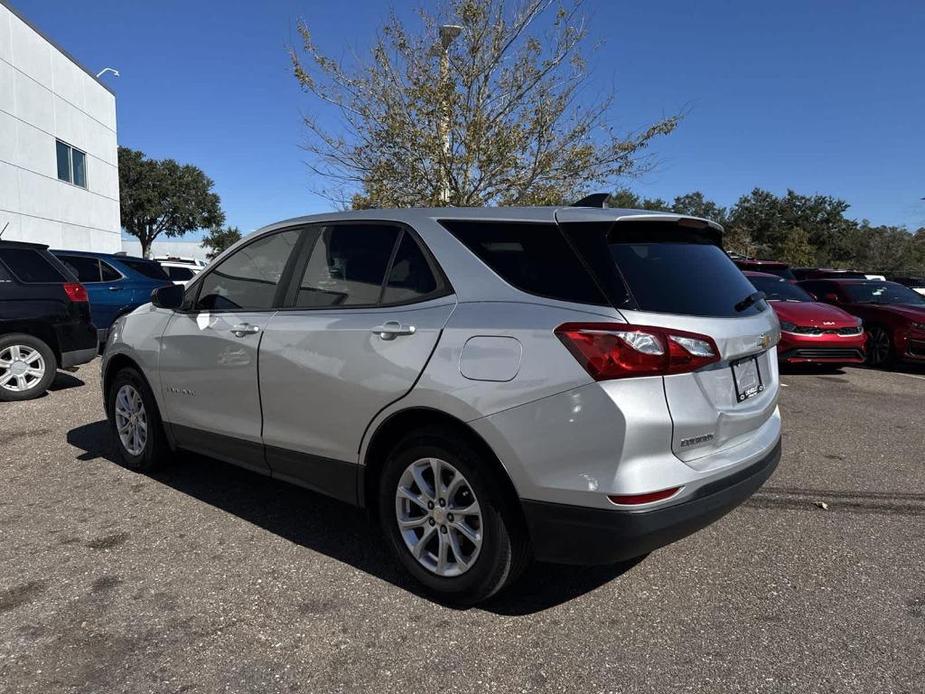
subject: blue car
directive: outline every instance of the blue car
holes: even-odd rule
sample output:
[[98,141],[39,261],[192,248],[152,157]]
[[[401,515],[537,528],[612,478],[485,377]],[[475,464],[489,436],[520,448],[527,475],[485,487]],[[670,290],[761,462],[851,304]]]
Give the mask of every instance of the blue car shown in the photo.
[[86,289],[89,296],[91,319],[103,338],[115,319],[141,305],[150,301],[151,293],[156,288],[173,285],[162,267],[155,261],[130,256],[67,250],[52,250],[53,254],[72,270]]

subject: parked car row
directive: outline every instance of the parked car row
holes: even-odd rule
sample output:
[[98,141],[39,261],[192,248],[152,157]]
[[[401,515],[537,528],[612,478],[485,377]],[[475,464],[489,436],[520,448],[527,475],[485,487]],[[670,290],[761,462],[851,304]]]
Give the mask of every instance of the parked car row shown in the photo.
[[855,271],[812,268],[792,268],[780,261],[738,258],[733,260],[757,289],[764,292],[780,319],[782,331],[779,359],[786,363],[849,364],[866,361],[873,366],[889,366],[897,362],[923,363],[925,358],[925,280],[908,277],[895,277],[896,281],[887,281],[882,275],[868,274]]
[[24,400],[42,395],[53,380],[57,368],[69,368],[94,358],[105,341],[110,327],[117,318],[150,301],[153,290],[174,284],[184,285],[202,269],[203,263],[193,259],[169,257],[157,261],[123,255],[69,250],[50,250],[42,245],[0,240],[0,395],[0,400]]

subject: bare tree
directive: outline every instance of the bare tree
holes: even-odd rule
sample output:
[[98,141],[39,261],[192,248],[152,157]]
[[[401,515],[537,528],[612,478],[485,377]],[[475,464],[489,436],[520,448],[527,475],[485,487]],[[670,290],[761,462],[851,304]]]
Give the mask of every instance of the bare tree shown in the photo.
[[[652,163],[641,154],[653,138],[674,131],[680,116],[667,117],[637,131],[618,134],[611,124],[613,95],[588,94],[588,71],[584,54],[589,38],[581,0],[525,0],[514,6],[506,0],[443,0],[436,13],[419,9],[420,27],[413,31],[392,14],[373,45],[370,58],[349,66],[322,53],[304,20],[297,26],[303,45],[290,51],[294,75],[304,90],[314,98],[311,115],[304,116],[308,134],[304,147],[311,155],[310,168],[324,182],[317,191],[336,201],[358,207],[454,205],[460,206],[550,204],[565,202],[595,187],[608,188],[620,177],[641,173]],[[316,109],[325,106],[338,115],[339,128],[327,127]]]

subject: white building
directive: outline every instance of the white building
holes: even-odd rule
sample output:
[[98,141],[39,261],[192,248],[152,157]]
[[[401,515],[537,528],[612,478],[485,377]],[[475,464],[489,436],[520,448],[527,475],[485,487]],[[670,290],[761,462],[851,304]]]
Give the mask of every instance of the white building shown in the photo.
[[121,251],[115,95],[72,57],[34,27],[5,0],[0,0],[0,230],[8,223],[3,239],[32,241],[60,248],[115,252]]

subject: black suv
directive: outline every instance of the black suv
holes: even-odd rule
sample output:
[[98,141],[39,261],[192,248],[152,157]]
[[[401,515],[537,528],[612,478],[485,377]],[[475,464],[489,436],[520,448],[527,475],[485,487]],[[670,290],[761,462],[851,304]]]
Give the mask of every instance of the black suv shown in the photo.
[[97,332],[91,322],[87,292],[68,269],[42,245],[0,240],[0,401],[26,400],[43,395],[54,378],[58,368],[67,368],[91,361],[96,356],[98,347]]

